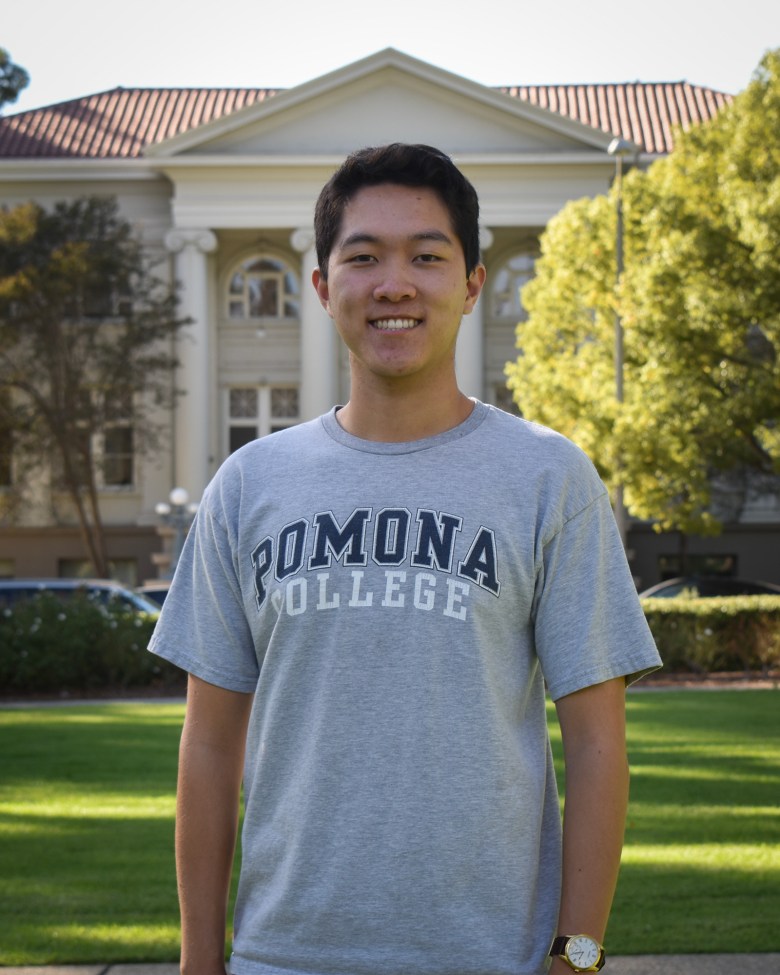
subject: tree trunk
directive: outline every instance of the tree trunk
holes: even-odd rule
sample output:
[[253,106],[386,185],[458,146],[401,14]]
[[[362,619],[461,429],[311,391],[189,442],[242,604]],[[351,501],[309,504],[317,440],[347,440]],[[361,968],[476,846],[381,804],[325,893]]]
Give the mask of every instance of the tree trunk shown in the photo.
[[90,467],[90,474],[88,488],[92,520],[88,528],[90,534],[92,549],[94,553],[93,560],[98,576],[102,578],[109,578],[111,573],[105,537],[105,533],[99,506],[99,501],[92,467]]
[[91,519],[84,503],[83,487],[75,473],[69,452],[61,446],[66,487],[76,509],[81,537],[87,557],[91,562],[96,576],[100,578],[109,578],[110,571],[105,542],[105,536],[99,510],[93,472],[90,464],[87,469],[89,473],[87,490],[90,501]]

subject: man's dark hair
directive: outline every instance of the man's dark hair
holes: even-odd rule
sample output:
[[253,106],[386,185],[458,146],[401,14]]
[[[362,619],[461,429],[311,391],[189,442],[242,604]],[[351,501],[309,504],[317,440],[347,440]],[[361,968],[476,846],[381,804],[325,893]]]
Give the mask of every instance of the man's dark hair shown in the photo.
[[385,146],[364,148],[349,155],[321,191],[315,209],[314,222],[317,257],[321,274],[326,278],[329,257],[341,226],[344,209],[351,199],[364,187],[388,184],[430,189],[437,193],[448,212],[453,229],[461,244],[464,253],[467,276],[479,264],[479,203],[475,189],[447,155],[432,147],[419,144],[393,143]]

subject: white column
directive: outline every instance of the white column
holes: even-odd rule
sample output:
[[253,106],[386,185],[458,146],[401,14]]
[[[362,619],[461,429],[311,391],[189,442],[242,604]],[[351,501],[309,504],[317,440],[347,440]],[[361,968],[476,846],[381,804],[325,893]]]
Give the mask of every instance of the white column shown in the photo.
[[174,428],[174,479],[176,486],[185,488],[192,499],[199,500],[211,476],[210,453],[211,436],[214,420],[212,409],[213,399],[211,384],[211,354],[208,316],[209,294],[206,256],[217,249],[217,238],[211,230],[174,228],[165,236],[166,247],[176,255],[176,275],[180,289],[180,313],[191,321],[182,331],[176,347],[180,363],[176,384],[185,391],[177,403]]
[[326,412],[336,404],[338,397],[338,338],[333,322],[322,306],[311,282],[311,274],[317,264],[316,250],[314,244],[314,232],[309,229],[297,229],[291,236],[291,246],[302,255],[301,333],[300,338],[301,371],[300,406],[302,420],[312,419]]
[[[468,396],[475,397],[481,400],[485,399],[484,378],[484,321],[483,310],[487,295],[483,292],[470,315],[464,316],[461,324],[456,347],[456,372],[459,388]],[[482,251],[488,249],[494,240],[490,229],[480,227],[480,247]]]

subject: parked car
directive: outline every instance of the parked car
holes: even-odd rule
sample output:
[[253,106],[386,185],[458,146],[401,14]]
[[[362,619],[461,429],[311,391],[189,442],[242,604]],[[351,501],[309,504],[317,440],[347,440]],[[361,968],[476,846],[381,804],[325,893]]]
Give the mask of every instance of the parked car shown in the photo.
[[162,580],[153,583],[149,583],[136,587],[134,591],[155,603],[159,609],[163,604],[170,587],[170,581]]
[[142,595],[124,587],[112,580],[51,578],[47,579],[31,578],[27,579],[0,579],[0,608],[35,596],[45,592],[66,600],[82,596],[92,599],[104,606],[119,606],[141,613],[159,615],[159,605]]
[[673,598],[684,594],[699,597],[708,597],[750,595],[780,595],[780,586],[769,583],[714,576],[687,576],[667,580],[650,587],[639,594],[641,598]]

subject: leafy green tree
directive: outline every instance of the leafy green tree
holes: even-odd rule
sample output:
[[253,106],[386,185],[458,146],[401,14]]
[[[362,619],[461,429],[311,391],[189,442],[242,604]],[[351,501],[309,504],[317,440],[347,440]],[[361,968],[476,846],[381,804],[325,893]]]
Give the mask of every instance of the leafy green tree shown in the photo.
[[7,103],[15,102],[19,93],[30,83],[28,73],[21,67],[12,62],[8,51],[0,47],[0,107]]
[[[634,170],[623,180],[624,271],[616,287],[616,188],[608,196],[576,201],[564,208],[545,230],[536,278],[522,292],[529,319],[518,326],[519,359],[506,368],[510,386],[524,415],[567,433],[588,452],[611,487],[624,484],[627,509],[637,517],[653,520],[657,529],[709,534],[720,530],[721,487],[743,493],[748,482],[780,473],[780,61],[780,51],[768,53],[747,89],[711,123],[678,135],[675,151],[645,172]],[[625,342],[623,403],[617,401],[614,357],[615,314],[619,315]]]
[[[25,486],[39,484],[41,470],[51,469],[53,496],[64,493],[74,509],[61,517],[78,519],[85,550],[98,576],[110,575],[99,497],[101,484],[133,483],[133,458],[158,449],[163,431],[160,411],[171,407],[176,395],[172,376],[176,363],[171,340],[185,321],[177,317],[174,291],[156,277],[151,260],[111,198],[85,198],[57,204],[49,213],[33,202],[0,212],[0,431],[11,431],[14,481],[18,496]],[[120,456],[96,453],[96,444],[120,437]]]

